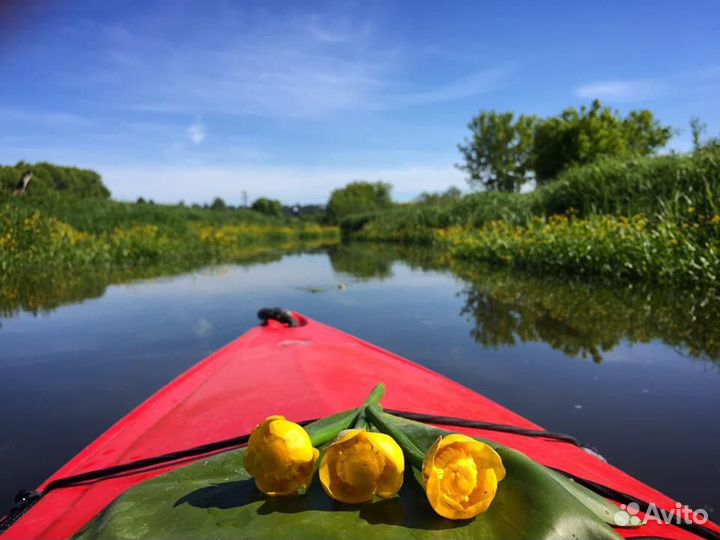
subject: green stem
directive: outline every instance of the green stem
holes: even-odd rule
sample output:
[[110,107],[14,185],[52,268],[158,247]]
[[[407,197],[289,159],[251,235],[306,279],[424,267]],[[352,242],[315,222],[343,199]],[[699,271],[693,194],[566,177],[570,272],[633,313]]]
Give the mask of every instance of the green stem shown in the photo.
[[409,462],[415,467],[421,470],[425,457],[424,453],[399,429],[393,423],[382,411],[378,405],[371,405],[366,408],[366,414],[368,418],[380,431],[389,435],[398,443],[403,450]]
[[374,405],[379,405],[380,401],[384,396],[386,390],[384,384],[380,383],[375,386],[375,387],[370,394],[364,403],[364,407],[368,407]]
[[306,427],[311,439],[313,446],[318,447],[326,443],[333,441],[341,431],[354,427],[367,427],[367,421],[365,411],[368,406],[377,406],[385,393],[385,386],[382,384],[378,384],[369,395],[365,402],[361,407],[323,419],[317,421]]
[[319,447],[326,443],[333,441],[340,432],[351,427],[357,419],[358,413],[358,409],[353,409],[317,421],[305,427],[310,437],[313,446]]
[[368,425],[367,419],[365,411],[365,407],[361,408],[352,428],[355,429],[367,429]]
[[366,400],[363,406],[359,410],[357,418],[353,426],[354,429],[366,429],[369,427],[367,418],[366,411],[369,406],[376,405],[378,406],[385,392],[385,386],[381,383],[376,385]]

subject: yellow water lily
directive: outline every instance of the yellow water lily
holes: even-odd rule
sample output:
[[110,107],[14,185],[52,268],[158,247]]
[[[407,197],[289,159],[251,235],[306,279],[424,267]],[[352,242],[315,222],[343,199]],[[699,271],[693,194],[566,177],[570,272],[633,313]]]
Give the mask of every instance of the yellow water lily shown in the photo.
[[436,441],[427,453],[423,465],[423,476],[428,499],[432,507],[439,515],[451,519],[469,519],[487,510],[495,496],[497,489],[497,483],[505,477],[505,470],[500,457],[490,446],[465,435],[451,434]]
[[404,460],[403,451],[391,436],[380,433],[368,432],[362,429],[352,429],[341,433],[333,444],[329,446],[320,465],[319,474],[322,485],[328,495],[341,502],[352,504],[370,501],[376,495],[383,498],[393,497],[403,484]]
[[296,494],[299,490],[306,490],[311,481],[320,452],[314,448],[307,432],[299,425],[287,420],[282,416],[270,416],[254,430],[250,437],[245,458],[245,468],[250,475],[254,477],[258,489],[271,496]]

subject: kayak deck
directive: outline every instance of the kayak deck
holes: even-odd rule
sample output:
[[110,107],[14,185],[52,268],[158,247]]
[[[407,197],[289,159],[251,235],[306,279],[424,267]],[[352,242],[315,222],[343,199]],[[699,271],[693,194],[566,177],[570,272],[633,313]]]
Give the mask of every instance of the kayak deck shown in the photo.
[[[255,328],[198,364],[170,383],[113,426],[48,479],[39,489],[57,479],[155,456],[249,433],[258,423],[271,414],[281,414],[294,421],[315,419],[358,406],[377,383],[383,382],[387,389],[383,404],[388,408],[439,416],[452,416],[531,429],[542,429],[528,420],[459,384],[412,362],[330,327],[298,315],[301,326],[291,328],[272,321],[266,326]],[[188,463],[179,461],[49,492],[11,527],[1,538],[67,538],[74,534],[126,490],[148,479]],[[452,427],[454,431],[491,439],[520,451],[543,464],[655,504],[660,508],[675,509],[675,501],[574,445],[561,441],[486,430]],[[692,538],[693,534],[672,525],[649,523],[641,527],[617,530],[624,537]],[[720,531],[718,527],[709,522],[704,526]]]

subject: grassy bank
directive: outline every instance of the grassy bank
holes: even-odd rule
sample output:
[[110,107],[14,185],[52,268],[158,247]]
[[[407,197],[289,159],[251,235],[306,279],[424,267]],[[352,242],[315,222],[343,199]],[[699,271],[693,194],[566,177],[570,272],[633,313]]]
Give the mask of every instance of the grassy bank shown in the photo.
[[[173,267],[239,260],[259,246],[297,244],[309,241],[338,241],[338,228],[321,226],[313,222],[267,215],[247,208],[207,208],[157,204],[142,202],[130,203],[111,200],[109,190],[103,185],[100,175],[93,171],[44,163],[32,164],[20,163],[15,166],[0,167],[0,270],[6,274],[21,273],[27,269],[91,267],[95,269],[149,265]],[[33,173],[25,194],[12,195],[18,181],[28,172]]]
[[549,218],[534,218],[528,226],[517,226],[501,221],[492,221],[473,231],[460,228],[436,230],[436,241],[448,248],[452,256],[471,261],[482,261],[550,273],[560,272],[632,281],[641,280],[660,283],[678,283],[689,282],[702,285],[717,284],[720,280],[720,215],[689,224],[664,219],[653,224],[643,215],[639,214],[630,218],[605,215],[597,215],[582,219],[564,215],[556,215]]
[[341,223],[344,233],[358,239],[415,243],[434,243],[447,248],[457,258],[527,268],[539,271],[601,276],[624,280],[645,280],[657,282],[720,284],[720,149],[714,148],[687,155],[675,155],[626,161],[606,160],[568,170],[555,181],[531,193],[480,193],[432,205],[414,204],[398,206],[389,211],[351,216]]
[[150,218],[160,207],[152,209],[152,213],[129,208],[134,205],[113,204],[113,213],[120,209],[134,215],[135,219],[124,220],[125,225],[113,227],[98,217],[98,206],[86,200],[87,213],[75,215],[75,222],[89,222],[84,228],[79,228],[26,204],[7,200],[0,203],[0,270],[7,272],[43,265],[68,268],[80,265],[131,265],[188,260],[200,260],[206,263],[228,261],[238,257],[250,246],[270,243],[324,239],[336,240],[339,234],[336,228],[304,223],[294,225],[265,219],[261,216],[254,222],[237,222],[235,216],[220,222],[211,210],[197,210],[206,214],[208,219],[184,220],[172,210],[159,210],[167,215],[153,223]]

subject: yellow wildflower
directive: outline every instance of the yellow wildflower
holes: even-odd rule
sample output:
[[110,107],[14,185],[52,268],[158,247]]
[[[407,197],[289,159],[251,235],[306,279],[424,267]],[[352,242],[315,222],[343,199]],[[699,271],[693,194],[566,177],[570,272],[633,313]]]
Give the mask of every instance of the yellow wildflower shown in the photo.
[[320,452],[313,447],[309,435],[301,426],[287,420],[282,416],[270,416],[253,431],[249,440],[245,460],[245,467],[248,473],[254,477],[258,489],[271,496],[293,494],[308,487],[311,481]]
[[384,498],[393,497],[403,484],[404,460],[402,450],[392,437],[385,434],[370,432],[360,429],[353,429],[341,433],[337,440],[329,447],[320,465],[319,474],[322,485],[329,496],[339,501],[352,504],[370,501],[374,495]]
[[505,470],[500,457],[490,446],[465,435],[454,434],[438,439],[428,452],[423,465],[423,473],[428,500],[435,511],[442,516],[451,519],[469,519],[487,510],[495,496],[497,489],[497,483],[505,477]]

